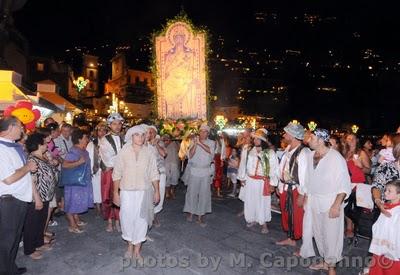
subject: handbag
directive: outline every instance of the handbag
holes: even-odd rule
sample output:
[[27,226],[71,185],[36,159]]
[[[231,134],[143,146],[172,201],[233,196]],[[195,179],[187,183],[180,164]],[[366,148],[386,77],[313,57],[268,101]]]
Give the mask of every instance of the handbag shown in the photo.
[[73,168],[62,168],[61,173],[61,186],[79,186],[83,187],[87,185],[87,181],[85,179],[87,167],[88,165],[85,163]]

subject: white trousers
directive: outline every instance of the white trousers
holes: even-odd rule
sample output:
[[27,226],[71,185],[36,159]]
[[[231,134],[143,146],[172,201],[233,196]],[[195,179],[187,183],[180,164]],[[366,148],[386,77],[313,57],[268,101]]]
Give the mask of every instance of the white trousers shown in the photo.
[[92,178],[93,194],[94,203],[102,203],[101,190],[101,171],[99,168],[99,171],[95,174],[94,174]]
[[122,238],[127,241],[135,245],[144,242],[146,238],[148,226],[147,221],[141,217],[140,218],[141,207],[143,199],[144,191],[129,191],[121,190],[120,195],[120,219],[122,234]]
[[165,173],[161,173],[160,176],[159,184],[160,196],[160,201],[154,208],[154,213],[156,214],[162,211],[163,207],[163,204],[165,196],[166,180],[166,175]]
[[312,228],[313,234],[319,253],[330,266],[333,266],[342,259],[343,244],[344,232],[344,209],[342,205],[340,212],[340,216],[337,218],[329,218],[329,212],[320,213],[311,208],[312,218]]

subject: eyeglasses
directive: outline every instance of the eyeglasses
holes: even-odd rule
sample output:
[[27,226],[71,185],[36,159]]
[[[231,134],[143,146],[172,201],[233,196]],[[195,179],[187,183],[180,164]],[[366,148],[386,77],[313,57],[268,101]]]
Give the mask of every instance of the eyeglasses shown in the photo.
[[13,124],[13,126],[20,128],[22,130],[24,130],[24,126],[21,124]]

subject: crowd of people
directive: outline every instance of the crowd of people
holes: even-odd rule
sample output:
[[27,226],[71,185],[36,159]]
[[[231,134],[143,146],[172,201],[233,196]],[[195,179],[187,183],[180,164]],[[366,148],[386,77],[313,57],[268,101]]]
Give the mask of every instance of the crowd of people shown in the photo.
[[128,245],[124,257],[142,261],[141,250],[142,243],[149,239],[148,229],[161,226],[160,218],[165,199],[175,199],[176,188],[181,181],[187,186],[183,208],[188,223],[195,219],[200,227],[207,227],[206,214],[212,212],[212,197],[238,199],[243,202],[243,211],[237,216],[243,216],[247,227],[259,225],[261,234],[269,234],[267,223],[272,219],[271,211],[275,208],[281,213],[281,226],[287,237],[275,244],[282,246],[297,247],[293,255],[306,258],[315,256],[313,241],[323,261],[309,266],[314,270],[326,270],[330,274],[336,274],[336,266],[342,259],[344,241],[355,242],[359,235],[369,238],[372,261],[363,274],[400,274],[400,234],[397,229],[400,224],[400,134],[384,134],[377,147],[374,140],[358,137],[352,133],[334,137],[327,129],[306,130],[301,124],[291,122],[285,127],[278,142],[274,142],[266,129],[246,129],[234,137],[221,133],[214,135],[209,125],[203,123],[198,130],[178,140],[167,134],[160,136],[155,125],[140,124],[124,129],[124,119],[119,113],[112,113],[105,122],[101,122],[92,130],[88,126],[74,127],[66,123],[59,124],[51,118],[46,119],[43,126],[25,135],[23,124],[13,116],[0,118],[0,185],[0,274],[23,274],[27,269],[15,266],[15,258],[22,237],[24,254],[38,261],[51,249],[57,237],[49,228],[58,224],[54,217],[65,215],[68,222],[68,231],[72,234],[82,234],[87,224],[82,215],[92,208],[105,220],[105,230],[109,232],[118,231]]

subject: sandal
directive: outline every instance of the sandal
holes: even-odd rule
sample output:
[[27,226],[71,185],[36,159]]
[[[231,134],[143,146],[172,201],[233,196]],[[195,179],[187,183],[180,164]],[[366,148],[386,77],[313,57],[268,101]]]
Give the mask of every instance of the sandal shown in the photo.
[[113,232],[113,227],[112,223],[108,223],[106,230],[108,232]]
[[83,221],[80,221],[76,223],[78,224],[76,225],[80,226],[84,226],[88,224],[88,223]]
[[36,248],[36,251],[44,252],[45,251],[50,251],[54,248],[49,244],[44,244],[44,245],[38,248]]
[[68,230],[70,233],[80,234],[84,232],[84,231],[78,228],[73,228],[69,227]]
[[317,271],[322,270],[327,270],[325,271],[329,270],[328,266],[323,262],[324,263],[314,264],[311,265],[310,264],[309,269]]
[[43,258],[43,255],[40,253],[42,252],[36,251],[29,255],[29,257],[33,260],[39,260]]
[[55,237],[56,234],[54,232],[46,231],[44,234],[45,236],[50,237]]
[[263,228],[262,227],[261,234],[268,234],[269,232],[268,228]]
[[245,225],[249,228],[253,227],[256,223],[254,222],[250,222],[252,223],[248,223]]

